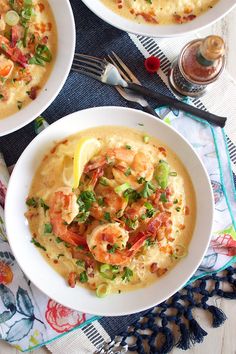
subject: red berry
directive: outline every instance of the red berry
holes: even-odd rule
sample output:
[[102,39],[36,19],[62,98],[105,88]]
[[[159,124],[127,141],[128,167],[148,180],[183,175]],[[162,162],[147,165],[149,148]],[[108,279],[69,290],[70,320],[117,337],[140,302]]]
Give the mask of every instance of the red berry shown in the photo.
[[150,57],[146,59],[144,63],[146,70],[150,73],[156,73],[160,67],[160,59],[154,56],[150,56]]

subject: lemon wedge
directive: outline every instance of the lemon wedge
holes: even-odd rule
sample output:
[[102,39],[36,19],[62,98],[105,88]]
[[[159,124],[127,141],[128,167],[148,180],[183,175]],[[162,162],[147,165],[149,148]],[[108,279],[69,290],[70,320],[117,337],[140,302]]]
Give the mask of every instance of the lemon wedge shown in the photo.
[[79,182],[85,166],[90,159],[99,152],[99,151],[101,147],[101,143],[95,138],[94,138],[85,137],[80,139],[76,147],[74,155],[73,174],[73,187],[76,188],[79,186]]

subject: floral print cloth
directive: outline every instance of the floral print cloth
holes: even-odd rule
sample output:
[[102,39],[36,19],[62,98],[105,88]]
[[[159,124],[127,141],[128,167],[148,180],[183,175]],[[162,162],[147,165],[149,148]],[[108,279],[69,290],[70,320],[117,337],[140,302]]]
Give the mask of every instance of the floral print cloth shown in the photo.
[[[98,318],[97,317],[69,309],[57,303],[39,291],[25,276],[17,264],[8,244],[4,224],[4,215],[3,210],[9,174],[2,155],[0,155],[0,338],[7,341],[21,351],[27,351],[45,344],[74,329],[82,326]],[[191,143],[202,160],[209,174],[214,192],[215,206],[215,217],[211,244],[200,266],[192,280],[227,267],[236,257],[236,225],[234,217],[236,213],[236,196],[223,129],[213,127],[207,123],[179,112],[170,110],[164,107],[158,109],[158,114],[169,124],[184,135],[187,140]],[[35,126],[39,132],[48,125],[42,119],[37,121]]]

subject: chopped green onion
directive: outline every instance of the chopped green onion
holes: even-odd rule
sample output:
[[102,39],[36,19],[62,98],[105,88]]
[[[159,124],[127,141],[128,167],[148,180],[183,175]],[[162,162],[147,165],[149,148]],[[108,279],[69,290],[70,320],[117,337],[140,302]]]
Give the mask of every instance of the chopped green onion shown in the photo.
[[181,208],[180,207],[176,207],[176,211],[179,212],[180,212]]
[[112,273],[118,273],[119,271],[119,266],[115,265],[111,266],[111,269]]
[[103,283],[101,284],[97,287],[96,292],[97,297],[101,298],[105,297],[110,293],[110,289],[111,289],[110,285],[106,283]]
[[126,145],[126,149],[131,150],[133,148],[129,145]]
[[162,160],[160,160],[156,168],[156,175],[155,177],[159,185],[162,189],[166,189],[168,185],[168,179],[170,170],[170,166],[169,165],[166,161]]
[[118,186],[114,189],[117,194],[123,193],[124,192],[128,189],[130,188],[130,184],[129,183],[125,183],[123,184],[119,186]]
[[64,241],[60,238],[58,236],[56,239],[56,243],[60,243]]
[[177,172],[170,172],[169,175],[170,176],[176,177],[177,176]]
[[100,272],[104,273],[105,272],[109,270],[110,270],[111,266],[108,264],[102,264],[100,267]]
[[146,144],[150,143],[149,142],[150,137],[146,135],[144,135],[143,138],[144,143]]
[[177,204],[178,203],[178,199],[175,199],[173,202],[173,204]]
[[6,24],[12,27],[17,25],[20,19],[20,18],[17,12],[13,10],[9,10],[5,15],[5,20]]
[[99,183],[104,186],[108,186],[109,184],[107,178],[103,177],[102,176],[99,180]]
[[61,257],[65,255],[61,253],[62,254],[58,254],[57,258],[59,259]]

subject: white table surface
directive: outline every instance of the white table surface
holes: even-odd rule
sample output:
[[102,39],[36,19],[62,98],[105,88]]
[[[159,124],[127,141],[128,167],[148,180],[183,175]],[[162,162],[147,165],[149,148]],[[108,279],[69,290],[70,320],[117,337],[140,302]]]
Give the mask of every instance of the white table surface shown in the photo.
[[[203,310],[195,313],[195,315],[202,327],[209,333],[202,344],[197,344],[191,349],[185,352],[181,350],[174,349],[171,354],[181,354],[185,353],[190,354],[236,354],[236,300],[227,300],[219,298],[213,298],[212,303],[223,310],[226,314],[228,318],[224,325],[216,329],[211,328],[211,318],[206,315]],[[234,79],[236,80],[236,7],[232,12],[223,19],[208,28],[201,31],[202,35],[217,34],[223,37],[227,44],[227,51],[228,55],[227,66],[228,70]],[[20,352],[1,340],[0,343],[0,354],[20,354]],[[35,354],[50,354],[46,347],[44,347],[32,352]],[[83,354],[78,350],[78,354]],[[71,353],[63,353],[67,354]]]

